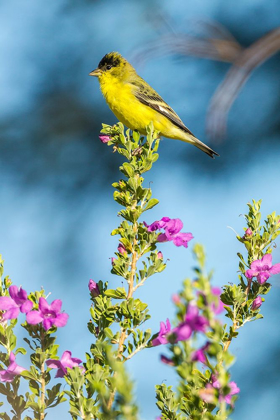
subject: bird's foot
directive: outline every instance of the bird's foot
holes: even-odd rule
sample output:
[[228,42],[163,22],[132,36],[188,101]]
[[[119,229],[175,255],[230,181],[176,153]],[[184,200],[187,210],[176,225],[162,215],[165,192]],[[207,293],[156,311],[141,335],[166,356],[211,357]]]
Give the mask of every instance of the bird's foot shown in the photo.
[[140,156],[142,153],[143,149],[142,145],[141,147],[139,147],[133,150],[132,153],[133,156]]

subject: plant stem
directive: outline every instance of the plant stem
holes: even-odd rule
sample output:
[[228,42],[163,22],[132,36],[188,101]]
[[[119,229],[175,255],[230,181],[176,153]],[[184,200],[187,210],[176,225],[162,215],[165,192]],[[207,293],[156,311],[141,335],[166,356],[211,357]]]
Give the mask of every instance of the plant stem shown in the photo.
[[43,420],[45,417],[45,412],[44,414],[45,406],[45,376],[44,378],[45,372],[45,363],[43,362],[41,366],[41,393],[40,397],[41,401],[41,409],[43,410],[40,414],[40,420]]
[[[134,287],[134,281],[136,270],[136,264],[138,259],[137,250],[136,252],[137,238],[136,240],[138,229],[138,225],[136,221],[133,226],[134,236],[132,252],[132,258],[130,275],[128,283],[128,291],[127,295],[126,300],[128,300],[133,297],[132,296],[134,291],[133,285]],[[117,359],[121,360],[123,356],[123,351],[124,343],[127,337],[126,330],[122,329],[118,345],[118,348]],[[116,390],[113,390],[110,395],[107,407],[109,411],[110,410],[114,401],[115,394]],[[114,376],[117,375],[115,371]]]
[[[224,352],[228,350],[228,348],[232,341],[233,336],[232,333],[229,337],[229,338],[226,342],[223,349]],[[232,329],[233,333],[234,333],[237,327],[236,320],[234,320]]]
[[[45,358],[42,362],[41,367],[41,392],[40,396],[41,406],[40,420],[43,420],[45,417]],[[44,352],[44,341],[45,339],[43,329],[41,332],[41,344],[42,352]]]
[[[251,287],[252,279],[248,279],[247,287],[246,288],[245,293],[246,297],[244,301],[241,306],[244,307],[246,304]],[[233,336],[232,335],[228,338],[230,339],[225,343],[223,351],[227,351],[230,344],[232,340]],[[237,323],[234,316],[233,327],[233,334],[237,328],[238,328]]]

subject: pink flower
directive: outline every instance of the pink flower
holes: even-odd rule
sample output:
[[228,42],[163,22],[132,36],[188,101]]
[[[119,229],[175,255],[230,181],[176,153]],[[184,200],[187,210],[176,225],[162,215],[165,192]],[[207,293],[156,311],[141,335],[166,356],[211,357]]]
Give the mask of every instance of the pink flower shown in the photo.
[[10,364],[6,370],[1,370],[0,373],[0,380],[3,382],[12,382],[16,376],[22,374],[20,373],[26,369],[16,364],[15,360],[15,356],[13,352],[11,352],[9,357],[10,363]]
[[99,138],[102,143],[107,143],[111,140],[110,136],[102,134],[101,135],[100,133]]
[[245,273],[246,277],[250,279],[254,278],[252,277],[257,277],[257,281],[261,284],[265,283],[270,277],[272,275],[280,273],[280,263],[273,265],[272,264],[272,256],[271,254],[267,254],[263,256],[261,260],[256,260],[251,263],[250,269],[248,269]]
[[[71,368],[78,366],[83,361],[77,358],[72,358],[71,355],[72,353],[69,351],[65,351],[62,356],[60,360],[51,359],[46,361],[47,366],[50,368],[54,369],[58,369],[58,370],[55,377],[58,378],[64,377],[67,373],[67,368],[73,369]],[[81,366],[78,367],[84,372],[86,370]]]
[[183,222],[178,218],[174,219],[171,219],[166,223],[164,227],[165,233],[168,239],[180,232],[180,231],[183,227]]
[[[219,400],[221,402],[225,401],[228,404],[232,404],[231,399],[232,401],[232,396],[238,394],[240,391],[235,382],[231,381],[233,382],[228,383],[228,388],[229,386],[230,390],[226,395],[224,395],[220,393]],[[212,374],[212,381],[213,387],[219,390],[220,392],[221,385],[219,381],[214,374],[213,376]]]
[[111,261],[112,267],[115,263],[116,259],[115,257],[111,257]]
[[168,236],[165,232],[164,234],[160,234],[158,238],[158,242],[174,241],[173,242],[176,247],[183,246],[186,248],[188,247],[188,243],[192,238],[193,240],[193,235],[190,233],[178,233],[173,235],[169,235],[169,238]]
[[211,308],[212,310],[216,315],[219,314],[224,311],[224,305],[220,298],[221,293],[221,289],[217,287],[212,287],[211,290],[212,294],[216,296],[218,298],[218,302],[216,303],[213,302],[211,305]]
[[123,244],[121,243],[119,243],[118,248],[117,247],[119,253],[123,254],[122,255],[126,253],[127,253],[127,251]]
[[262,303],[262,299],[259,295],[256,299],[253,300],[255,301],[253,301],[251,309],[254,311],[261,307]]
[[153,346],[157,346],[163,344],[167,344],[168,342],[166,336],[171,330],[171,325],[169,320],[167,317],[166,322],[166,326],[163,321],[160,324],[160,330],[157,337],[151,341]]
[[152,232],[160,229],[165,228],[166,224],[171,220],[169,217],[163,217],[160,221],[156,221],[151,224],[152,225],[147,225],[145,221],[144,224],[147,228],[148,232]]
[[232,396],[238,394],[240,391],[240,389],[238,388],[236,383],[232,381],[228,384],[230,388],[230,392],[226,395],[224,396],[224,400],[225,400],[227,404],[232,404],[231,399],[232,401]]
[[186,248],[188,247],[188,243],[194,236],[190,233],[186,233],[180,232],[183,227],[183,224],[181,220],[177,218],[175,219],[171,219],[167,217],[163,217],[160,221],[156,221],[149,225],[144,222],[144,224],[149,232],[152,232],[160,229],[164,229],[165,233],[160,234],[157,239],[158,242],[163,242],[172,241],[177,246],[183,246]]
[[177,341],[184,341],[190,338],[192,332],[196,331],[205,332],[206,328],[209,323],[207,319],[199,314],[199,310],[197,306],[193,304],[189,304],[187,310],[184,321],[171,331],[171,332],[177,336]]
[[203,347],[195,351],[192,355],[192,361],[198,361],[204,364],[207,362],[206,355],[205,357],[205,352],[208,348],[210,343],[208,341]]
[[169,319],[166,320],[166,326],[162,321],[160,324],[160,331],[157,336],[152,342],[152,346],[157,346],[161,344],[166,344],[169,342],[168,338],[174,336],[175,336],[175,342],[182,341],[189,339],[193,331],[198,331],[205,332],[206,327],[209,324],[207,319],[199,314],[199,310],[196,305],[189,304],[187,310],[184,321],[176,327],[171,330],[171,327]]
[[60,327],[64,327],[66,325],[69,315],[65,313],[61,313],[62,300],[56,299],[49,305],[45,298],[41,297],[39,299],[39,310],[34,310],[27,313],[26,318],[27,323],[34,325],[38,324],[42,321],[43,327],[47,332],[52,326]]
[[172,359],[168,358],[164,355],[160,355],[160,359],[162,363],[172,366],[174,366],[174,361],[173,363]]
[[100,292],[98,284],[91,279],[90,280],[88,286],[90,292],[93,298],[95,298],[95,297],[99,296]]
[[19,290],[17,286],[10,286],[9,291],[10,297],[6,296],[0,296],[0,310],[6,311],[2,317],[4,320],[17,318],[20,312],[24,313],[28,313],[33,307],[33,303],[27,299],[27,292],[21,288]]

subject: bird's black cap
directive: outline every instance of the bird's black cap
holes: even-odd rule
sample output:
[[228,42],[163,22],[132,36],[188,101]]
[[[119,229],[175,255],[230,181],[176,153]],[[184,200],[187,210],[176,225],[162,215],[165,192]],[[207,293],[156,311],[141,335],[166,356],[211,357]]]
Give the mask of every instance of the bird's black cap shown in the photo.
[[103,68],[108,65],[110,65],[113,67],[117,67],[120,63],[120,54],[115,52],[112,52],[105,55],[100,62],[98,66],[99,69]]

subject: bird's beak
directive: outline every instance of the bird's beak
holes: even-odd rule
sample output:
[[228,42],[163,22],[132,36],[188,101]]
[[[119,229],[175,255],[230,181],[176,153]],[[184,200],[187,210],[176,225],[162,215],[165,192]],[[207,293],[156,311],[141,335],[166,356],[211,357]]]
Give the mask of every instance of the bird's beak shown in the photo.
[[97,77],[101,76],[102,72],[102,70],[98,68],[89,73],[90,76],[94,76]]

